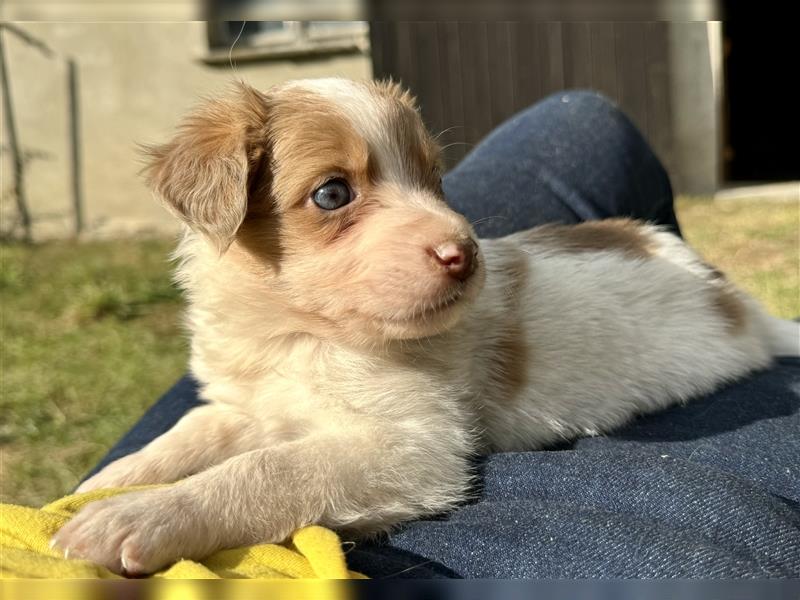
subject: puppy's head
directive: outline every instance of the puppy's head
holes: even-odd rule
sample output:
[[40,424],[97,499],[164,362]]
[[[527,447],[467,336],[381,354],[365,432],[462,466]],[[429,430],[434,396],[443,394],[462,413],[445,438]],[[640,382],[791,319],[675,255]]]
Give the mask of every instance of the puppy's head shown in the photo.
[[306,327],[362,341],[417,338],[437,334],[453,326],[482,285],[484,273],[475,235],[468,222],[445,205],[441,188],[440,150],[423,125],[412,98],[395,84],[326,79],[291,82],[262,93],[241,84],[229,98],[208,102],[187,119],[171,143],[151,149],[147,179],[168,207],[222,256],[219,261],[235,260],[266,282],[271,307],[278,301],[292,317],[301,319]]

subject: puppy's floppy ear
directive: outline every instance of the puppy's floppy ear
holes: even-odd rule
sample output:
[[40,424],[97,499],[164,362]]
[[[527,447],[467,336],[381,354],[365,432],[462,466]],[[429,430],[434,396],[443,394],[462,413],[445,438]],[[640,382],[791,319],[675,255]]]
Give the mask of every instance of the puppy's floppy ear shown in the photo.
[[239,83],[228,97],[207,101],[185,119],[180,126],[173,140],[163,145],[144,148],[149,161],[144,170],[148,183],[169,209],[195,231],[203,235],[222,254],[229,247],[247,212],[249,177],[255,161],[263,155],[267,140],[267,97],[249,86]]

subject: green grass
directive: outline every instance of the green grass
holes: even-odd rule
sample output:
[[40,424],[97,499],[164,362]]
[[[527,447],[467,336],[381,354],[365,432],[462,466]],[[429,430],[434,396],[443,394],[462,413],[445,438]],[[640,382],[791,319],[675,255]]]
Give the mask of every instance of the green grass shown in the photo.
[[2,387],[0,395],[0,500],[36,506],[65,494],[139,416],[185,370],[187,343],[179,323],[180,297],[171,282],[166,258],[171,244],[161,241],[119,241],[81,244],[49,243],[35,246],[3,245],[0,297],[2,304]]
[[726,274],[733,281],[759,299],[772,314],[785,318],[800,317],[800,204],[792,202],[760,201],[756,199],[744,201],[715,201],[707,199],[679,198],[676,207],[684,235],[689,243],[710,263]]
[[[3,244],[0,283],[2,358],[0,388],[0,501],[39,506],[68,492],[98,459],[185,370],[188,345],[179,323],[181,299],[170,281],[169,242],[127,240],[81,244],[52,243],[30,246]],[[750,201],[713,202],[708,200],[682,199],[678,203],[679,216],[687,239],[711,262],[760,299],[774,313],[788,318],[800,315],[800,208],[796,204]]]

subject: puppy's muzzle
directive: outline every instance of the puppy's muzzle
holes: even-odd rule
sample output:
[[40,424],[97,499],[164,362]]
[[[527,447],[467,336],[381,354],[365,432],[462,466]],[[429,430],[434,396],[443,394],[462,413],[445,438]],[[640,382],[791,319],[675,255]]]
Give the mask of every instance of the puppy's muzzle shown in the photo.
[[460,281],[464,281],[470,277],[475,270],[477,262],[478,244],[470,238],[459,240],[450,240],[431,248],[430,253],[437,263],[443,267],[447,274],[453,278]]

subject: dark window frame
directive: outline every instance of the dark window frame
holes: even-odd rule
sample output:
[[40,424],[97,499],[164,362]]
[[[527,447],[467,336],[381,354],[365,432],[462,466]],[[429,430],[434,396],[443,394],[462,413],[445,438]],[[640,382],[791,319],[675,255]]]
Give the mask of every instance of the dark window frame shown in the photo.
[[209,21],[206,26],[207,38],[207,49],[202,61],[212,64],[226,63],[230,60],[266,60],[348,52],[367,52],[369,48],[369,27],[366,21],[281,21],[284,29],[269,31],[258,31],[253,28],[242,29],[242,22],[230,21]]

